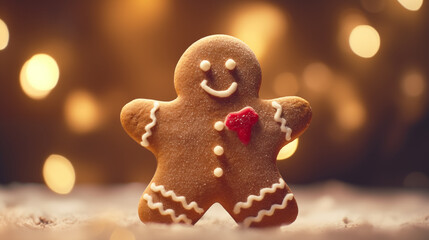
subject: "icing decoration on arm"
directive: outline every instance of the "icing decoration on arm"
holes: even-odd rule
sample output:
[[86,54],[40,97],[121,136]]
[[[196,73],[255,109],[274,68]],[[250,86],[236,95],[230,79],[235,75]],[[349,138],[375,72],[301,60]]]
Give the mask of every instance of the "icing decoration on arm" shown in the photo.
[[234,82],[225,90],[215,90],[208,86],[207,84],[207,80],[203,80],[200,85],[207,93],[213,96],[223,98],[229,97],[231,95],[236,91],[238,83]]
[[236,62],[232,59],[228,59],[225,63],[225,67],[229,70],[231,70],[235,69],[236,65]]
[[159,108],[159,102],[155,101],[154,104],[154,105],[150,112],[150,117],[152,120],[152,122],[151,122],[145,126],[146,133],[143,134],[142,137],[141,145],[145,147],[149,146],[149,142],[148,142],[147,138],[152,135],[152,133],[151,128],[155,126],[156,124],[157,119],[156,118],[155,113]]
[[201,61],[200,65],[200,69],[204,71],[204,72],[208,72],[206,71],[210,70],[211,65],[209,61],[205,60]]
[[273,204],[269,210],[260,210],[257,215],[256,217],[248,217],[244,219],[243,224],[247,227],[248,227],[254,222],[258,222],[262,221],[263,217],[266,216],[272,216],[277,209],[285,209],[287,206],[288,201],[292,200],[294,197],[295,196],[291,193],[287,193],[289,194],[286,194],[282,202],[282,204]]
[[171,190],[166,191],[165,187],[162,185],[158,185],[158,186],[154,183],[153,182],[150,186],[151,190],[155,192],[160,192],[163,197],[168,198],[166,197],[171,197],[171,198],[173,201],[181,203],[184,209],[185,208],[187,210],[192,210],[192,209],[196,212],[200,214],[204,212],[204,209],[200,208],[196,202],[194,201],[193,201],[188,204],[185,197],[183,196],[178,196]]
[[272,106],[277,110],[274,116],[274,120],[277,122],[281,123],[281,125],[280,127],[281,131],[286,133],[285,139],[288,141],[292,139],[291,138],[292,129],[286,126],[286,119],[280,117],[282,113],[282,107],[278,102],[274,101],[272,101]]
[[279,183],[275,183],[270,187],[265,188],[261,189],[259,195],[251,195],[247,197],[247,201],[245,202],[239,202],[235,204],[233,211],[235,214],[239,214],[241,210],[241,208],[250,208],[252,205],[253,201],[262,201],[267,193],[272,193],[276,192],[277,189],[283,189],[286,185],[285,181],[281,178],[279,179]]
[[254,124],[256,124],[259,118],[258,114],[255,112],[253,108],[249,107],[246,107],[241,110],[237,112],[229,113],[226,118],[225,121],[225,125],[229,130],[236,131],[239,138],[242,143],[246,145],[250,142],[251,136],[251,129]]
[[159,209],[157,210],[163,215],[170,215],[174,223],[178,223],[181,221],[182,221],[186,224],[191,224],[192,222],[192,220],[188,218],[185,214],[180,214],[177,218],[173,209],[164,209],[164,207],[162,203],[160,202],[154,203],[153,200],[152,196],[149,196],[151,195],[145,193],[142,198],[146,200],[149,208],[153,210]]

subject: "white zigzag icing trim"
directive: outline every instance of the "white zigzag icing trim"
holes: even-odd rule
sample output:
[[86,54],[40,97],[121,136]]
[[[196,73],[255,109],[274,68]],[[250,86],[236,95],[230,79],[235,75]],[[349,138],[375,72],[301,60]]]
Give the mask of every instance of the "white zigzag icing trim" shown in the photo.
[[294,195],[292,193],[288,193],[284,198],[282,204],[273,204],[269,210],[260,210],[257,215],[256,217],[249,217],[245,218],[243,222],[244,226],[249,227],[251,223],[256,222],[260,222],[263,218],[265,216],[272,216],[277,209],[285,209],[287,206],[288,201],[293,199]]
[[166,191],[165,187],[162,185],[158,185],[158,186],[154,183],[152,183],[150,187],[152,191],[161,193],[163,197],[171,197],[173,201],[178,202],[180,202],[185,209],[188,210],[194,209],[195,211],[196,212],[200,214],[204,212],[204,209],[203,209],[197,206],[199,205],[194,201],[193,201],[188,204],[185,197],[183,196],[178,196],[171,190]]
[[151,122],[145,126],[145,131],[147,132],[143,134],[142,137],[141,145],[145,147],[149,146],[149,142],[148,142],[147,138],[152,135],[151,128],[155,126],[156,124],[157,119],[156,118],[155,113],[159,108],[159,102],[155,101],[154,104],[154,105],[150,112],[150,117],[152,120],[152,122]]
[[160,202],[154,203],[153,200],[152,196],[151,196],[148,194],[144,194],[143,197],[147,202],[148,203],[148,207],[153,210],[158,209],[159,212],[163,215],[170,215],[174,223],[178,223],[181,221],[182,221],[186,224],[191,224],[192,222],[192,220],[188,218],[187,217],[185,214],[182,214],[177,217],[176,218],[175,211],[172,209],[168,209],[164,210],[164,207],[162,203]]
[[272,101],[272,106],[277,109],[277,110],[274,116],[274,120],[277,122],[281,123],[281,127],[280,125],[281,131],[286,133],[286,135],[285,137],[288,142],[291,138],[292,129],[286,126],[286,119],[280,117],[282,113],[282,107],[278,102],[274,101]]
[[239,202],[235,204],[233,211],[235,214],[239,214],[241,210],[241,208],[248,208],[252,206],[253,201],[261,201],[265,196],[265,194],[269,193],[273,193],[278,189],[283,189],[285,186],[286,185],[284,180],[281,178],[279,178],[279,183],[274,183],[271,187],[263,188],[260,191],[259,195],[251,195],[247,197],[247,201],[245,202]]

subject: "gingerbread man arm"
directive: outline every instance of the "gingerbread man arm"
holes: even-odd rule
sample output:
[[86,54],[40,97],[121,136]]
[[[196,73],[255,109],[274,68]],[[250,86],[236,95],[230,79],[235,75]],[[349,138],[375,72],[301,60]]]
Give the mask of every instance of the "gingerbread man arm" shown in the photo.
[[289,142],[298,137],[306,130],[310,123],[312,116],[312,112],[310,104],[305,100],[299,97],[284,97],[282,98],[273,99],[267,101],[273,110],[273,120],[279,124],[280,131],[285,134],[285,136],[283,145]]
[[130,102],[123,107],[121,113],[120,118],[122,125],[125,130],[134,140],[140,144],[145,147],[150,148],[150,139],[152,135],[158,120],[156,116],[156,112],[158,111],[160,103],[158,101],[143,99],[137,99]]

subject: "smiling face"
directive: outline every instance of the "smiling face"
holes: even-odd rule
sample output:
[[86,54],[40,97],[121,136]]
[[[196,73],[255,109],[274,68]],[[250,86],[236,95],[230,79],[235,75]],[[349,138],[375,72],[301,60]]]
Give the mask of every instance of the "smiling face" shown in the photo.
[[194,98],[230,99],[231,100],[238,99],[242,97],[258,97],[258,94],[261,81],[261,71],[260,66],[254,54],[247,45],[235,38],[224,35],[214,35],[202,39],[196,42],[187,49],[180,59],[176,67],[174,83],[177,94],[181,97],[185,98],[191,96]]
[[[209,94],[215,97],[224,98],[231,96],[237,89],[237,85],[238,85],[236,81],[232,82],[230,86],[225,90],[216,90],[207,85],[208,80],[204,79],[201,83],[200,85],[202,89],[203,89]],[[207,60],[202,60],[200,64],[200,69],[206,72],[210,71],[211,65],[209,61]],[[225,63],[226,70],[227,69],[231,71],[235,71],[234,70],[236,66],[236,62],[232,59],[228,59]]]

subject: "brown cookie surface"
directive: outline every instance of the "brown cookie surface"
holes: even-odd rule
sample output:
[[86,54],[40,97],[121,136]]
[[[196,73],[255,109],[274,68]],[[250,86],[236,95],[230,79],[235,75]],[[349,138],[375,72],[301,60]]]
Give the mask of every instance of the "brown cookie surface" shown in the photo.
[[295,220],[298,210],[294,196],[277,169],[276,157],[280,149],[286,144],[299,136],[309,125],[311,118],[311,109],[308,102],[298,97],[287,97],[269,100],[261,100],[258,95],[261,79],[261,69],[255,56],[248,46],[238,39],[224,35],[212,35],[199,40],[190,46],[181,57],[175,69],[174,83],[178,98],[169,102],[141,99],[134,100],[123,107],[121,114],[121,121],[124,128],[133,139],[154,153],[158,161],[157,169],[151,182],[143,194],[139,206],[139,216],[143,222],[180,223],[194,224],[214,202],[219,202],[237,222],[247,226],[272,226],[291,223]]

